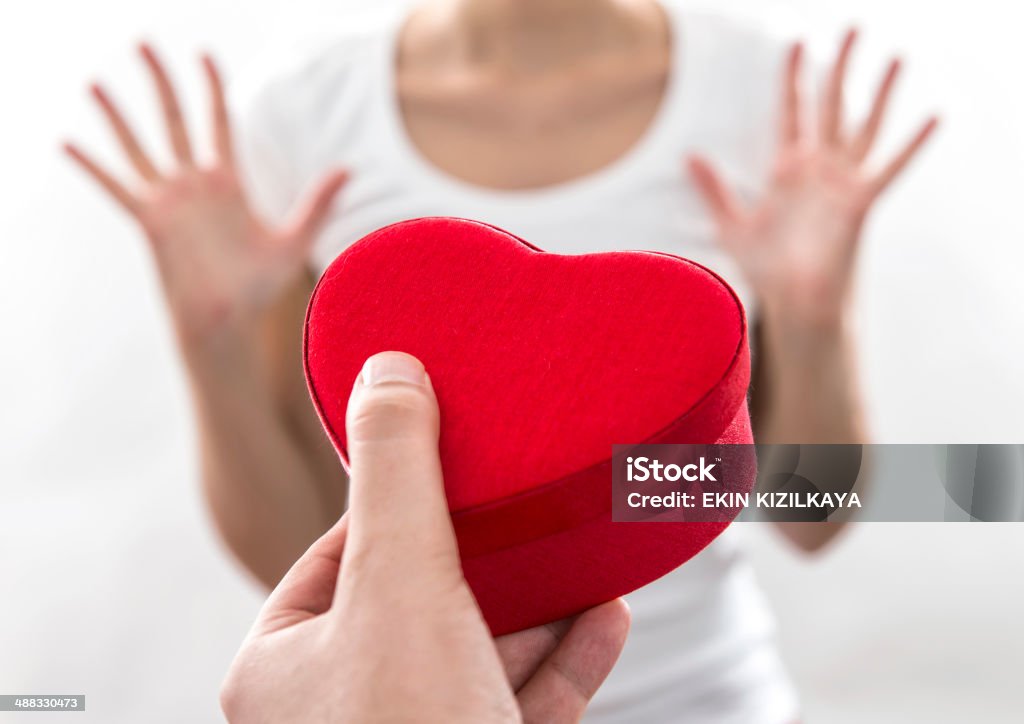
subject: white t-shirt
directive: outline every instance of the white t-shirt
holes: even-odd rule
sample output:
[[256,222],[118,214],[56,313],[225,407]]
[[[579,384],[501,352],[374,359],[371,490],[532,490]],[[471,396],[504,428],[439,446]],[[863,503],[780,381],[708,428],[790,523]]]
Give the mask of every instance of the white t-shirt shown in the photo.
[[[711,220],[686,176],[683,161],[690,151],[710,157],[742,194],[756,194],[764,179],[776,136],[776,108],[785,45],[770,33],[718,15],[685,12],[668,6],[674,49],[666,95],[651,125],[631,150],[603,170],[535,191],[499,191],[478,187],[448,175],[422,156],[408,137],[397,104],[394,85],[395,44],[401,17],[333,39],[323,50],[305,52],[302,60],[261,88],[249,104],[242,130],[243,161],[254,202],[272,219],[281,219],[324,172],[343,166],[352,176],[313,252],[311,266],[319,273],[348,245],[379,227],[407,218],[436,215],[474,218],[502,227],[548,250],[565,254],[633,248],[666,251],[696,260],[728,278],[750,309],[753,300],[731,261],[714,242]],[[697,722],[701,724],[791,724],[798,716],[797,699],[776,651],[773,619],[738,544],[741,526],[733,526],[698,556],[673,573],[629,596],[634,624],[621,659],[589,708],[587,722]]]

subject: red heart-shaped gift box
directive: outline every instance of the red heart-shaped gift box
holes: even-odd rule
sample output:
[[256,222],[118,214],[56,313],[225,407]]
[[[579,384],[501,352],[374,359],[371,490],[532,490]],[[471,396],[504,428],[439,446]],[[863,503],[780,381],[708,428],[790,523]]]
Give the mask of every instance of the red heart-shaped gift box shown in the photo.
[[348,248],[326,270],[311,297],[304,334],[304,362],[309,389],[324,426],[346,466],[345,412],[351,388],[366,358],[381,351],[400,350],[418,357],[429,372],[441,409],[440,451],[447,495],[466,577],[495,635],[562,618],[641,587],[684,563],[722,532],[729,522],[611,522],[611,460],[613,443],[752,443],[746,400],[749,361],[744,310],[734,292],[718,276],[693,262],[662,253],[629,251],[573,256],[546,253],[496,227],[463,219],[423,217],[376,230]]

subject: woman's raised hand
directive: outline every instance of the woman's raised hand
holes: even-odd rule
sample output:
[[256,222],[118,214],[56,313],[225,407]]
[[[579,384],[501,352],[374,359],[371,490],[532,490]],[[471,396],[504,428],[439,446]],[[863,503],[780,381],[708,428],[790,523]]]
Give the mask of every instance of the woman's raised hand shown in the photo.
[[818,133],[808,133],[800,84],[803,54],[800,43],[791,48],[786,66],[781,107],[780,142],[772,177],[761,199],[749,207],[741,203],[705,158],[690,158],[690,173],[717,224],[721,244],[734,256],[760,300],[765,318],[789,325],[834,325],[840,321],[849,290],[854,257],[863,221],[876,199],[896,179],[932,134],[938,122],[934,116],[926,121],[900,152],[876,169],[866,161],[874,147],[900,67],[899,60],[891,60],[866,119],[856,127],[843,121],[842,112],[846,71],[857,34],[851,30],[846,34],[818,105]]
[[220,73],[209,56],[201,59],[210,90],[214,157],[208,164],[198,162],[178,99],[167,73],[151,47],[142,44],[139,51],[155,85],[174,158],[173,166],[162,170],[154,163],[107,92],[97,84],[91,90],[137,177],[130,182],[116,178],[76,145],[66,144],[64,150],[140,224],[150,242],[177,328],[185,342],[203,341],[225,330],[250,323],[299,277],[312,244],[347,176],[343,171],[331,173],[316,186],[309,199],[286,224],[277,228],[261,220],[247,200],[236,164],[228,109]]

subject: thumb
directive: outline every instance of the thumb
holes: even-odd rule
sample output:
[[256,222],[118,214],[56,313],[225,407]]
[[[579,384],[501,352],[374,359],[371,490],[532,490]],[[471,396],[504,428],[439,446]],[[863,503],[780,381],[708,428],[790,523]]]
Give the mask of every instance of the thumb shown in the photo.
[[369,358],[356,379],[347,409],[346,432],[351,481],[348,537],[342,564],[343,574],[351,561],[376,560],[397,575],[396,568],[413,571],[437,564],[459,570],[458,550],[445,495],[438,449],[439,412],[433,388],[424,367],[416,358],[402,352],[383,352]]
[[312,244],[331,211],[336,196],[349,180],[348,171],[338,170],[329,174],[318,183],[305,202],[301,204],[285,231],[285,237],[291,243],[300,246],[308,246]]
[[739,219],[742,213],[740,202],[715,169],[707,160],[699,156],[691,156],[687,161],[687,166],[690,176],[697,191],[720,229],[724,229]]

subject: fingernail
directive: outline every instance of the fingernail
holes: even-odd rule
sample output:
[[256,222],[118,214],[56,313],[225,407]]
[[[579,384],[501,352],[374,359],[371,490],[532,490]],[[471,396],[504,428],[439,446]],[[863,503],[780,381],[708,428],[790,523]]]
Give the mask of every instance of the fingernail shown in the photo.
[[364,385],[371,386],[389,382],[396,382],[419,385],[424,385],[426,378],[425,370],[423,366],[415,357],[401,352],[383,352],[372,356],[366,360],[360,374]]

